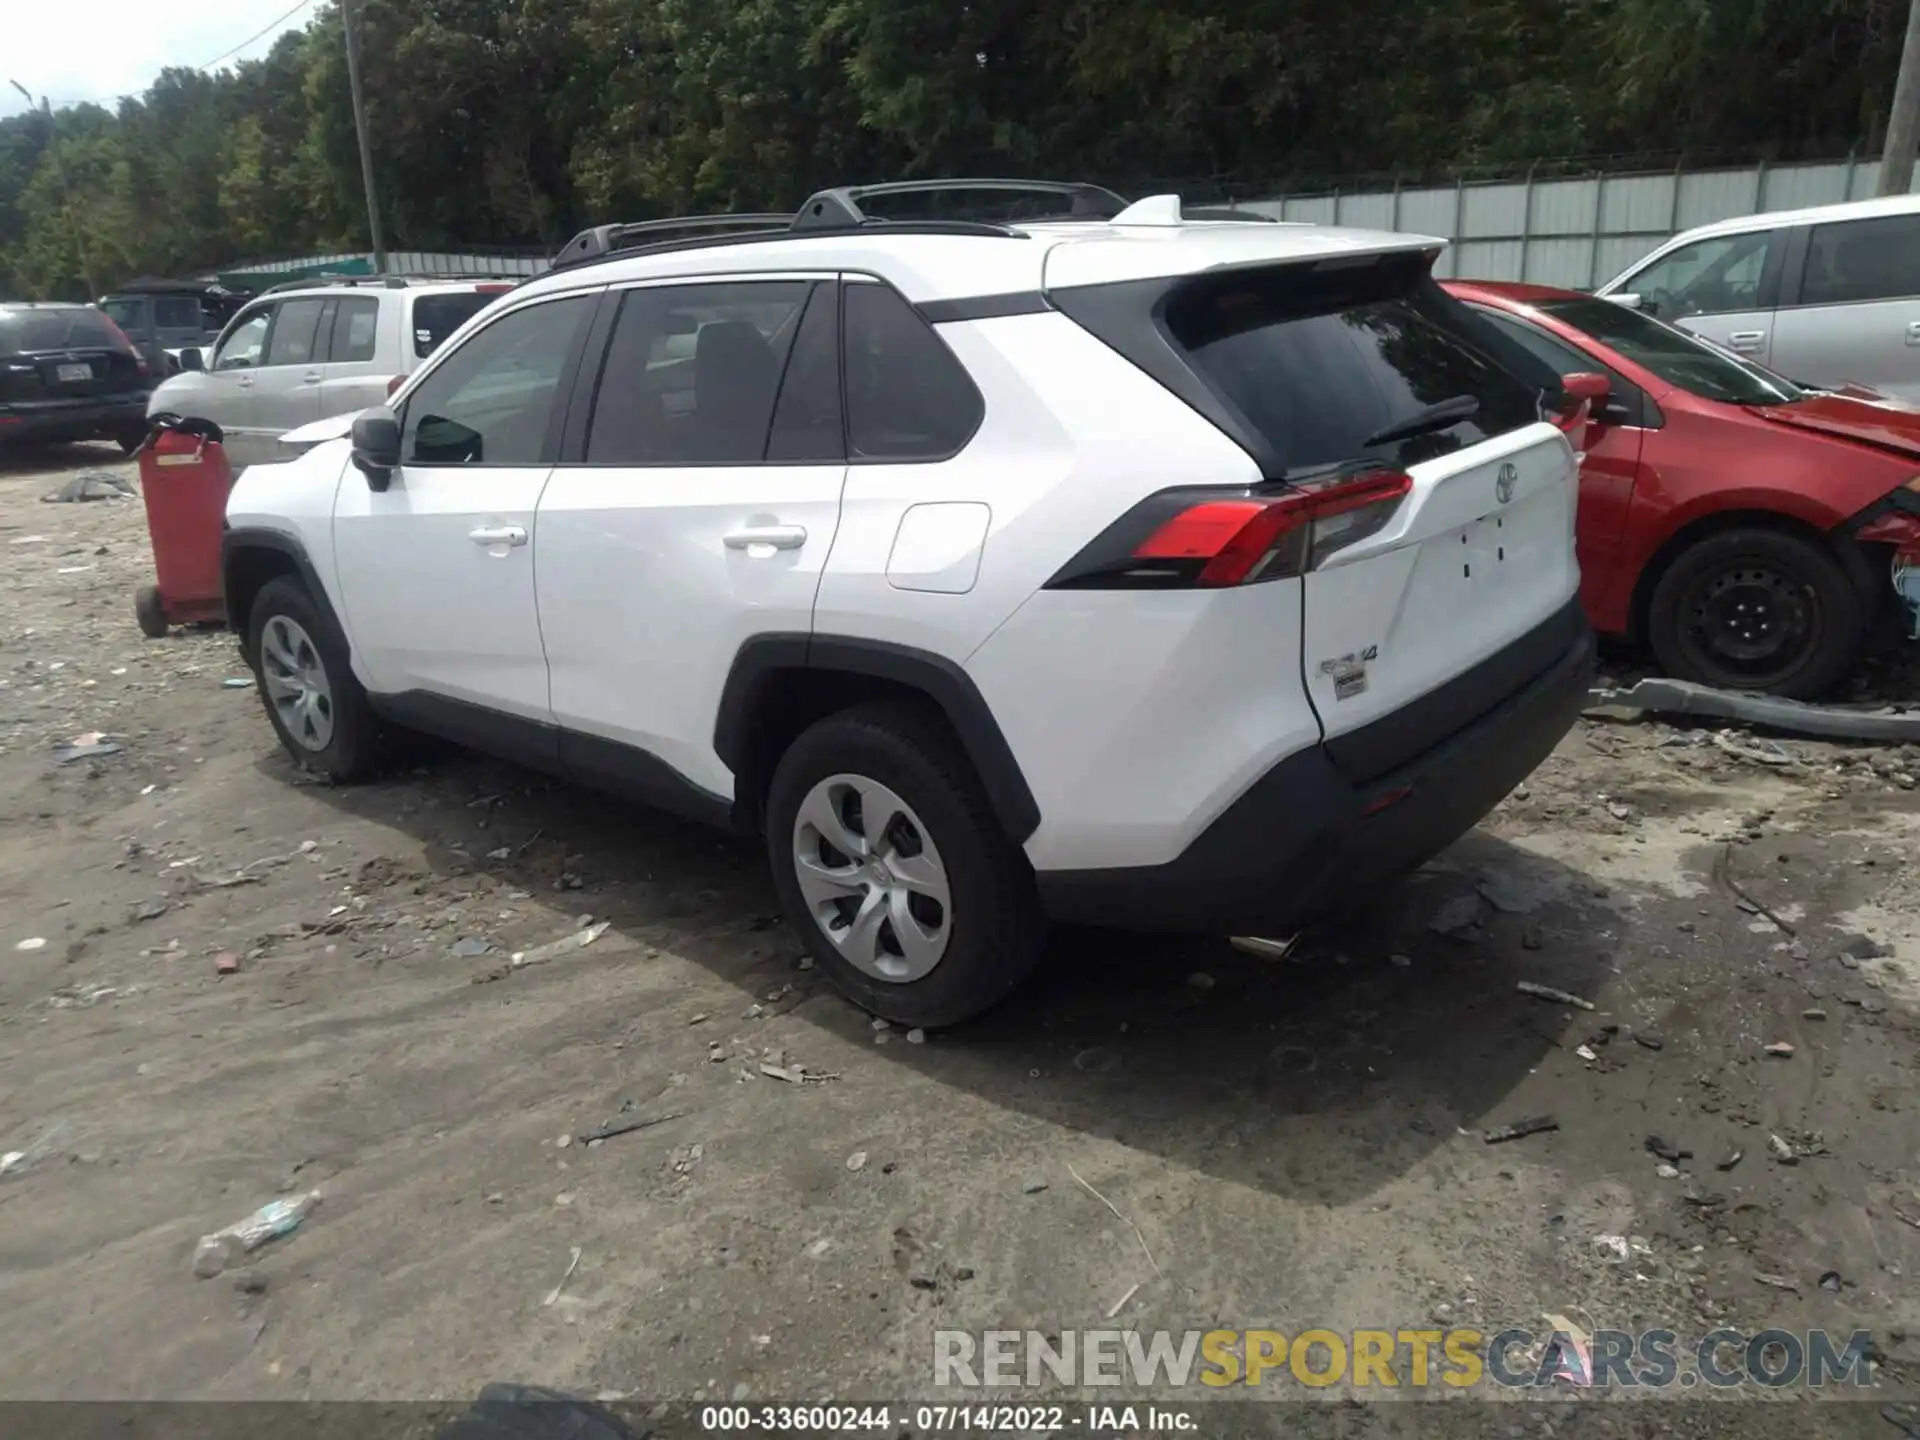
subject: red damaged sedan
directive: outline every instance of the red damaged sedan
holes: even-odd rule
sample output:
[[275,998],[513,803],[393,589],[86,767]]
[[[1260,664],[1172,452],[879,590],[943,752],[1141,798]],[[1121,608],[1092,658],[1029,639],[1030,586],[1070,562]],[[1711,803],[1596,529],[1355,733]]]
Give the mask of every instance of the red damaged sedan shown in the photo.
[[1568,388],[1591,391],[1577,522],[1583,605],[1597,631],[1645,642],[1669,675],[1712,685],[1810,699],[1832,688],[1857,660],[1875,614],[1892,593],[1891,572],[1902,563],[1920,565],[1920,410],[1859,388],[1834,392],[1806,389],[1638,312],[1580,293],[1516,283],[1448,282],[1446,288],[1556,373],[1604,376]]

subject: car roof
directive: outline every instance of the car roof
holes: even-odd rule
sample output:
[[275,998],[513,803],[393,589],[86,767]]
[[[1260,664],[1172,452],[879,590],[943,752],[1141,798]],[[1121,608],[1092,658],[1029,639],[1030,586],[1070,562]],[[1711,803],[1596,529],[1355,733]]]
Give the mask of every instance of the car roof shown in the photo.
[[0,301],[0,310],[60,311],[89,309],[94,307],[81,303],[52,301]]
[[728,239],[723,243],[620,252],[537,276],[519,287],[523,295],[549,294],[643,280],[843,270],[882,274],[915,303],[1195,274],[1207,271],[1322,259],[1444,248],[1446,241],[1433,237],[1315,225],[1196,220],[1119,223],[1091,220],[1012,222],[1000,233],[930,233],[902,225]]
[[1920,194],[1884,197],[1788,210],[1768,211],[1711,222],[1680,233],[1659,248],[1664,249],[1675,241],[1687,241],[1721,235],[1748,233],[1790,226],[1875,218],[1920,213]]

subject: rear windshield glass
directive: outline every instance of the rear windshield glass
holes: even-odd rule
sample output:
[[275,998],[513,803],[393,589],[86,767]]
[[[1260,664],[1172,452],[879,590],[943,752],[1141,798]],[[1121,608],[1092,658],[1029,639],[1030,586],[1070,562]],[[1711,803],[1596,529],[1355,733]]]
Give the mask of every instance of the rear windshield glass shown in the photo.
[[1377,460],[1402,467],[1444,455],[1541,420],[1543,393],[1558,381],[1528,357],[1490,337],[1488,329],[1431,281],[1422,256],[1335,269],[1295,266],[1200,281],[1179,293],[1167,308],[1166,325],[1197,371],[1269,447],[1288,476],[1359,459]]
[[1585,297],[1544,302],[1538,308],[1583,332],[1675,386],[1705,398],[1738,405],[1773,405],[1805,399],[1806,392],[1785,378],[1740,359],[1688,333],[1612,301]]
[[104,314],[88,308],[53,310],[0,309],[0,352],[30,352],[68,348],[100,348],[125,349],[125,341]]
[[423,295],[416,298],[413,307],[414,347],[417,356],[424,357],[430,354],[463,323],[496,297],[492,294],[471,291]]

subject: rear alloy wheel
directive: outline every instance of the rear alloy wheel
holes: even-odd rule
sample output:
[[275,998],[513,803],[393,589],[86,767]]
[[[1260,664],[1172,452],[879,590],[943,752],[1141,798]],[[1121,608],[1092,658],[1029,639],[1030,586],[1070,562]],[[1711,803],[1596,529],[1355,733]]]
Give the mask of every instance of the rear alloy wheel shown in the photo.
[[1656,587],[1649,612],[1649,641],[1664,669],[1673,676],[1724,689],[1763,692],[1803,700],[1816,699],[1837,684],[1855,664],[1864,643],[1867,617],[1859,584],[1821,541],[1787,531],[1755,527],[1721,531],[1688,547],[1673,560]]
[[1005,834],[957,742],[935,716],[912,705],[883,705],[845,711],[812,725],[789,748],[775,771],[767,799],[767,844],[782,905],[822,969],[853,1001],[884,1019],[911,1026],[950,1026],[986,1010],[1015,988],[1039,960],[1046,929],[1026,856]]

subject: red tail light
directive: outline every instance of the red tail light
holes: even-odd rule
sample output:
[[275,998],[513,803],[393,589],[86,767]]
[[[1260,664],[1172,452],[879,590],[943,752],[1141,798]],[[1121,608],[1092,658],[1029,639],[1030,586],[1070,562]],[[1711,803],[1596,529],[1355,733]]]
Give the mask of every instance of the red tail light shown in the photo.
[[1307,572],[1338,551],[1383,529],[1413,485],[1410,477],[1400,472],[1364,471],[1271,494],[1166,490],[1135,506],[1049,581],[1049,588],[1227,588]]
[[386,394],[390,399],[404,383],[408,377],[404,375],[397,375],[390,378],[386,387]]

